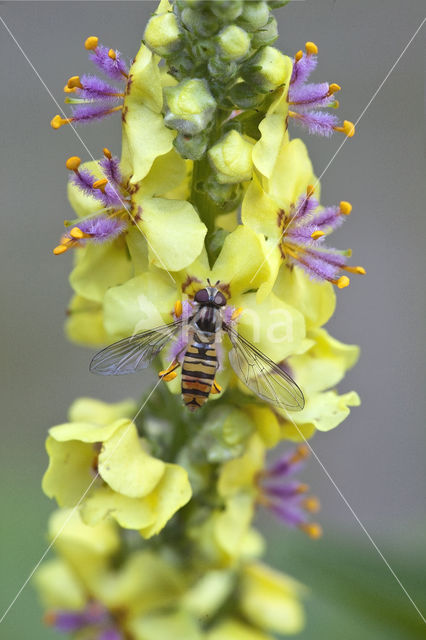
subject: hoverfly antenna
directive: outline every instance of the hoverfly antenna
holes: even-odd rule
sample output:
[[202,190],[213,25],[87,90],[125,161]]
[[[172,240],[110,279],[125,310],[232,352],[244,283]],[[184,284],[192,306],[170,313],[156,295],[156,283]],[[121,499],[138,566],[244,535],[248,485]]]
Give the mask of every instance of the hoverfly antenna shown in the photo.
[[215,288],[216,287],[220,284],[220,280],[217,280],[215,284]]
[[207,278],[207,282],[210,287],[211,285],[211,283],[209,278]]

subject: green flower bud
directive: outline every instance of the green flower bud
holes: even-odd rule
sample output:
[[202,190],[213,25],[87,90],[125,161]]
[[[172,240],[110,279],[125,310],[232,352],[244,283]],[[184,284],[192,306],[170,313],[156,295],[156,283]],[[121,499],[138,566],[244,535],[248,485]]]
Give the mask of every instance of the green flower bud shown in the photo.
[[231,130],[217,143],[208,151],[208,155],[211,165],[215,169],[217,181],[221,184],[233,184],[245,181],[250,179],[252,174],[252,151],[253,145],[249,142],[239,133],[235,130]]
[[184,158],[194,160],[199,160],[205,152],[208,142],[208,135],[204,132],[193,136],[189,136],[185,134],[179,133],[174,140],[174,145],[180,155]]
[[211,5],[210,10],[223,22],[230,22],[236,19],[241,13],[243,9],[243,4],[242,0],[215,0]]
[[217,17],[207,8],[198,8],[196,9],[186,8],[182,11],[181,16],[182,21],[189,31],[196,35],[204,37],[208,37],[217,33],[221,25]]
[[259,51],[251,60],[249,65],[241,74],[248,83],[252,82],[260,89],[266,91],[271,91],[288,82],[291,71],[291,64],[288,58],[275,48],[268,46]]
[[256,87],[245,82],[239,82],[232,87],[229,93],[229,97],[235,106],[242,109],[249,109],[259,105],[263,102],[265,95],[259,92]]
[[278,36],[278,27],[277,22],[274,16],[271,16],[270,19],[266,25],[254,33],[252,37],[252,47],[255,49],[265,46],[273,44],[277,40]]
[[236,23],[248,31],[256,31],[266,24],[270,15],[270,11],[267,2],[263,1],[256,2],[256,1],[244,2],[243,10]]
[[217,57],[212,57],[208,62],[208,70],[211,77],[215,79],[225,83],[235,76],[239,70],[236,62],[232,61],[226,61]]
[[208,180],[203,185],[203,187],[210,197],[222,210],[225,213],[235,210],[239,206],[243,193],[242,185],[238,184],[218,184],[216,177],[210,176]]
[[230,60],[238,60],[245,57],[249,53],[251,42],[250,37],[246,31],[235,25],[229,25],[223,29],[218,35],[217,39],[220,55],[224,58]]
[[144,40],[147,46],[155,53],[161,56],[166,57],[170,55],[180,48],[181,44],[180,33],[178,23],[176,17],[173,13],[167,12],[166,13],[156,14],[151,17],[146,27],[144,35]]
[[211,120],[216,108],[216,103],[210,92],[206,81],[198,78],[184,80],[177,85],[165,88],[164,93],[166,104],[166,114],[164,120],[165,124],[169,127],[175,129],[179,132],[191,136],[199,133],[204,130]]

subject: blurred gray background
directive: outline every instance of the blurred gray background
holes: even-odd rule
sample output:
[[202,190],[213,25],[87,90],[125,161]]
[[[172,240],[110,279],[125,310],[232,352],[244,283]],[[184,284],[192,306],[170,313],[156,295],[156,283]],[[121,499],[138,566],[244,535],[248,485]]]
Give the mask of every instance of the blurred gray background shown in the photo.
[[[367,277],[353,277],[350,287],[338,293],[338,309],[328,328],[340,340],[361,344],[362,358],[340,386],[341,391],[357,389],[363,402],[339,428],[327,434],[318,434],[311,444],[357,515],[394,567],[420,566],[423,550],[418,543],[425,520],[424,381],[425,332],[424,295],[425,190],[422,128],[424,29],[417,35],[359,122],[356,136],[343,146],[322,179],[322,199],[325,205],[348,199],[354,207],[351,217],[335,237],[335,246],[354,248],[354,263],[367,267]],[[47,461],[43,445],[48,427],[64,420],[71,400],[85,394],[111,400],[140,395],[142,386],[150,385],[150,374],[111,380],[88,375],[89,351],[65,342],[62,326],[71,292],[67,281],[72,256],[53,257],[52,252],[70,211],[65,192],[67,173],[63,162],[71,155],[88,156],[69,127],[53,133],[48,122],[59,110],[4,27],[0,23],[1,125],[1,249],[0,253],[2,382],[1,387],[1,610],[6,608],[46,548],[45,523],[53,505],[41,494],[40,483]],[[291,55],[312,39],[319,47],[319,67],[313,81],[336,81],[344,88],[339,95],[341,116],[356,121],[424,18],[426,5],[419,0],[308,0],[295,2],[276,12],[281,32],[278,46]],[[63,102],[62,88],[69,76],[92,71],[83,44],[85,37],[97,34],[103,43],[119,49],[129,58],[136,53],[147,20],[156,2],[1,2],[2,17],[57,100]],[[350,566],[340,546],[349,543],[363,550],[362,592],[373,572],[383,586],[415,616],[414,610],[321,467],[313,459],[306,477],[323,503],[320,518],[325,530],[324,540],[335,567],[360,567],[355,559]],[[28,585],[4,622],[7,640],[53,637],[41,627],[35,595]],[[310,541],[278,534],[271,532],[276,554],[287,567],[295,557],[300,559],[298,577],[310,583],[308,563],[319,553]],[[105,145],[118,154],[120,150],[119,117],[78,129],[95,158]],[[344,139],[337,133],[330,141],[302,134],[310,149],[317,175],[321,174]],[[333,632],[337,620],[324,604],[316,612],[323,617],[324,638],[343,637]],[[369,617],[362,637],[381,638]],[[318,628],[311,624],[303,637],[318,638]],[[419,637],[415,631],[386,638]],[[292,136],[300,135],[300,129],[291,128]],[[415,600],[418,585],[411,584]]]

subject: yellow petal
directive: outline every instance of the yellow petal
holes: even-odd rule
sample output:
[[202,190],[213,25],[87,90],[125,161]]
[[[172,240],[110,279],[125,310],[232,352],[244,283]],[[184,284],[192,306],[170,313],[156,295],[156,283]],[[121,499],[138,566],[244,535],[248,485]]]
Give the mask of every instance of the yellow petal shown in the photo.
[[139,225],[146,236],[149,248],[150,262],[157,267],[171,271],[178,271],[190,265],[200,254],[203,249],[207,228],[201,221],[193,206],[186,201],[141,197],[137,202],[142,208],[142,219]]
[[273,632],[286,634],[299,632],[303,628],[304,620],[303,611],[298,599],[298,588],[295,582],[286,576],[264,565],[256,563],[246,567],[243,574],[240,605],[242,611],[249,621],[257,627]]
[[95,596],[113,610],[126,610],[133,616],[150,612],[154,609],[159,609],[175,603],[186,587],[182,574],[170,563],[165,560],[156,552],[144,550],[139,550],[128,555],[126,561],[121,566],[119,571],[105,571],[99,574],[98,579],[93,585]]
[[256,434],[249,439],[246,450],[242,456],[229,461],[225,463],[220,471],[217,488],[220,495],[225,496],[231,496],[236,494],[241,491],[255,492],[256,488],[254,483],[256,475],[263,466],[265,455],[265,449],[259,436]]
[[303,315],[293,307],[279,299],[275,294],[270,294],[263,302],[259,304],[254,293],[248,293],[237,298],[233,303],[238,307],[242,307],[243,311],[239,317],[238,330],[241,334],[275,362],[279,363],[290,355],[303,351],[303,339],[305,335],[305,324]]
[[128,256],[123,239],[120,238],[113,242],[99,245],[90,243],[80,251],[79,260],[70,275],[70,282],[71,286],[77,294],[92,301],[101,302],[108,288],[125,282],[131,275],[131,263]]
[[68,339],[80,345],[94,347],[104,344],[109,340],[103,324],[103,310],[101,304],[76,295],[72,298],[67,311],[67,316],[65,326],[65,332]]
[[332,284],[328,282],[321,282],[313,281],[302,269],[295,267],[294,269],[282,268],[279,273],[274,290],[277,295],[300,311],[305,317],[307,330],[319,327],[326,323],[332,315],[335,309],[336,303],[336,295]]
[[242,202],[242,222],[258,233],[262,233],[269,238],[274,239],[278,242],[280,240],[282,231],[278,225],[278,217],[280,209],[276,202],[265,192],[257,175],[255,174],[247,189]]
[[103,522],[94,527],[90,527],[83,523],[79,511],[71,509],[63,509],[55,511],[50,517],[48,526],[49,536],[49,540],[55,540],[55,549],[65,557],[71,558],[77,555],[81,558],[83,556],[108,556],[116,552],[120,546],[120,537],[116,526],[110,522]]
[[359,354],[359,347],[355,345],[347,345],[330,336],[323,328],[310,332],[310,337],[313,341],[313,346],[304,354],[290,358],[289,363],[299,384],[307,395],[333,387],[338,384],[345,374],[357,361]]
[[257,288],[266,282],[274,283],[278,270],[279,252],[271,253],[263,235],[257,233],[245,226],[240,225],[226,237],[224,244],[212,270],[212,277],[213,281],[219,280],[224,283],[230,283],[230,289],[233,299],[244,291]]
[[95,455],[92,445],[76,441],[60,442],[49,435],[46,442],[46,447],[49,457],[49,465],[42,481],[42,489],[48,497],[55,498],[59,506],[67,506],[74,507],[85,493],[93,480],[92,466]]
[[[306,431],[314,433],[316,429],[320,431],[328,431],[338,426],[350,413],[350,407],[355,407],[360,405],[360,399],[357,393],[353,391],[347,393],[339,396],[335,391],[319,393],[308,397],[305,407],[302,411],[295,413],[288,413],[304,435]],[[298,440],[302,439],[293,424],[289,421],[284,424],[283,429],[283,436],[290,439]]]
[[70,568],[61,559],[55,559],[42,564],[35,574],[33,579],[39,593],[41,601],[44,607],[53,609],[74,610],[83,610],[87,602],[87,595],[84,587],[77,578]]
[[190,500],[192,493],[187,472],[181,467],[177,465],[168,464],[164,473],[159,483],[149,498],[155,515],[155,521],[148,525],[139,527],[141,535],[146,538],[150,538],[161,530],[176,511],[186,504]]
[[153,328],[171,322],[173,307],[177,297],[176,286],[166,273],[160,271],[142,274],[128,281],[122,286],[111,288],[105,296],[104,309],[104,321],[106,330],[111,336],[124,338],[144,330]]
[[281,428],[276,414],[269,408],[265,406],[258,405],[252,404],[254,405],[248,405],[245,409],[254,421],[257,431],[265,446],[269,449],[277,445],[281,438]]
[[108,487],[99,487],[87,497],[81,507],[81,512],[83,521],[92,526],[111,517],[116,520],[121,527],[131,529],[138,529],[142,527],[147,526],[155,521],[155,511],[147,498],[132,498],[117,493]]
[[185,180],[187,173],[187,165],[185,160],[177,152],[174,148],[167,153],[156,158],[149,172],[140,184],[139,191],[140,195],[157,197],[164,196],[168,193],[178,188]]
[[163,95],[161,73],[158,65],[159,59],[156,55],[155,57],[143,43],[130,70],[130,81],[128,93],[124,101],[123,118],[122,170],[125,175],[130,175],[130,182],[135,184],[145,177],[157,157],[169,151],[172,147],[172,141],[175,134],[165,127],[161,113],[163,102]]
[[121,428],[117,429],[111,438],[105,442],[99,455],[98,467],[100,476],[114,491],[133,498],[138,498],[148,495],[156,487],[165,471],[165,463],[147,454],[141,445],[135,425],[129,421],[122,424]]
[[96,425],[107,425],[121,418],[132,418],[135,414],[138,408],[137,404],[132,400],[126,400],[115,403],[108,403],[92,398],[83,397],[74,401],[69,410],[69,418],[70,422],[87,422]]
[[103,442],[112,436],[117,429],[119,429],[126,420],[120,419],[106,424],[99,423],[99,424],[88,422],[71,422],[55,426],[49,429],[49,433],[57,442],[80,441],[84,443],[92,443]]
[[132,620],[129,627],[135,640],[163,640],[170,638],[189,640],[202,640],[204,637],[196,620],[185,611],[178,611],[170,613],[154,613]]
[[226,507],[224,511],[218,516],[215,528],[215,537],[220,548],[232,559],[240,557],[244,547],[244,543],[250,529],[250,524],[253,517],[254,510],[253,499],[248,493],[240,493],[227,500]]
[[316,181],[307,149],[302,140],[298,139],[293,139],[288,144],[281,146],[277,159],[270,177],[267,183],[267,191],[270,197],[281,207],[288,212],[291,204],[295,204],[300,196],[304,196],[308,185],[313,185]]
[[198,618],[205,617],[211,617],[225,601],[232,591],[234,587],[234,576],[232,571],[227,570],[211,570],[207,572],[188,590],[183,599],[183,606]]
[[272,636],[266,634],[255,628],[237,620],[229,619],[225,619],[207,633],[206,640],[274,640]]

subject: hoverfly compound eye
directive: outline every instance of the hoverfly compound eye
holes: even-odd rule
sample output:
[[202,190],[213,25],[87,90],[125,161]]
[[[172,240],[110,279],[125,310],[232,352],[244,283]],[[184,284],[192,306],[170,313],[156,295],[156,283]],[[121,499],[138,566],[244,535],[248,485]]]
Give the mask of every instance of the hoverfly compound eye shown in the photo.
[[226,300],[225,297],[222,292],[218,291],[215,296],[214,301],[215,305],[219,306],[223,306],[226,304]]
[[196,294],[194,300],[198,303],[203,304],[207,304],[209,301],[209,294],[206,288],[202,289],[200,289]]

